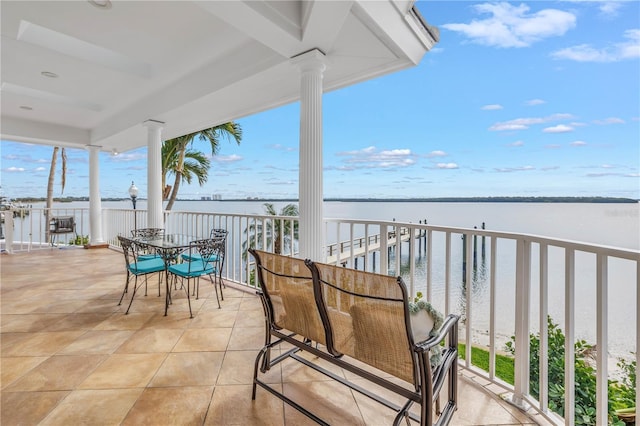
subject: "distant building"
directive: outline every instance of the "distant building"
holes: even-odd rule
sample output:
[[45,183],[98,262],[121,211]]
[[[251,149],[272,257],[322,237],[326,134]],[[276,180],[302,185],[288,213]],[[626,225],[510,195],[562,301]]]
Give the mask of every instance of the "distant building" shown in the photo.
[[222,198],[221,194],[213,194],[213,198],[211,199],[216,200],[222,200]]
[[201,196],[201,201],[211,201],[212,199],[211,197],[207,196]]

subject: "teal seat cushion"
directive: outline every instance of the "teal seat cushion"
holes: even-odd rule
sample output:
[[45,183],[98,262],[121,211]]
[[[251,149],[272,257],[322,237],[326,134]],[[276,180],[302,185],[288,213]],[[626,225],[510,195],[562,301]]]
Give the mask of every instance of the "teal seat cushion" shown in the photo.
[[134,274],[138,275],[142,274],[146,274],[161,271],[165,269],[165,265],[164,261],[160,258],[156,258],[152,259],[139,261],[135,263],[129,264],[129,271]]
[[169,268],[169,272],[184,277],[197,277],[197,276],[213,274],[215,271],[215,269],[210,263],[204,264],[200,261],[194,262],[188,262],[172,265]]
[[[188,261],[202,261],[202,257],[200,254],[196,253],[188,254],[190,253],[183,253],[182,256],[183,260]],[[212,255],[209,260],[210,262],[214,262],[218,260],[218,256],[216,255]]]
[[160,255],[156,254],[142,254],[137,256],[138,261],[143,261],[155,259],[162,259]]

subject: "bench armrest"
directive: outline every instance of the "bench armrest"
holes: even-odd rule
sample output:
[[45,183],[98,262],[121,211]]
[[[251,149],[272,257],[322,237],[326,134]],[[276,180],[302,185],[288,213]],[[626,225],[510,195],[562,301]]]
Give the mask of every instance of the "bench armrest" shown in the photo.
[[456,327],[460,316],[453,314],[449,314],[446,318],[444,323],[440,329],[437,335],[430,338],[421,342],[416,342],[415,344],[417,351],[422,352],[428,351],[435,346],[439,345],[443,341],[446,336],[452,332],[457,331]]

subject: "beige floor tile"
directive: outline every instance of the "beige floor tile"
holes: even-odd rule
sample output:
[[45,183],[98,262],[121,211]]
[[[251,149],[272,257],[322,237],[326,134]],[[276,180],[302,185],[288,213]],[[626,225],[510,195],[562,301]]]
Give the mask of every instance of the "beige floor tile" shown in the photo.
[[40,423],[44,417],[68,395],[71,391],[48,391],[46,392],[30,392],[2,393],[1,404],[0,424],[7,425],[35,425]]
[[213,387],[209,386],[193,387],[147,388],[142,394],[121,424],[123,426],[156,425],[166,425],[199,426],[203,424],[211,399]]
[[147,328],[137,331],[117,349],[116,353],[143,353],[170,352],[175,346],[185,330],[179,329],[159,329]]
[[[279,426],[284,424],[284,409],[283,402],[279,399],[269,394],[263,395],[255,400],[251,400],[252,389],[251,385],[233,385],[223,386],[217,385],[214,391],[213,398],[204,425],[206,426],[225,425]],[[277,389],[281,392],[281,386],[277,385]]]
[[93,425],[115,425],[120,424],[144,389],[132,389],[86,390],[77,390],[70,393],[39,425],[43,426]]
[[153,387],[186,386],[211,386],[215,384],[223,361],[224,356],[224,352],[188,352],[186,353],[175,353],[169,354],[148,386]]
[[81,336],[87,332],[84,330],[75,330],[71,331],[49,332],[25,333],[2,333],[2,356],[41,356],[52,355],[57,353],[69,345]]
[[77,387],[80,389],[89,389],[142,388],[146,386],[157,372],[160,366],[167,356],[162,353],[155,353],[153,354],[116,354],[111,356],[107,359]]
[[265,326],[260,327],[236,327],[230,339],[228,350],[260,350],[264,345],[264,340]]
[[128,314],[116,314],[112,315],[107,319],[95,327],[95,330],[137,330],[143,327],[145,323],[149,321],[154,315],[154,313],[145,312],[143,313],[131,312]]
[[59,352],[61,354],[111,354],[133,334],[133,331],[105,330],[94,330],[88,331],[71,344]]
[[480,389],[474,384],[462,376],[459,380],[458,397],[458,409],[455,414],[455,424],[460,425],[477,425],[482,424],[505,425],[519,424],[518,419],[511,414],[504,406],[496,402],[496,396]]
[[[285,395],[311,411],[329,424],[344,425],[361,425],[365,424],[360,414],[354,398],[349,388],[334,381],[285,383],[284,390]],[[285,424],[309,424],[308,418],[288,405],[285,405]]]
[[184,329],[188,327],[192,323],[193,319],[191,319],[187,316],[181,316],[169,315],[165,316],[163,312],[161,313],[156,313],[143,325],[143,329],[149,328],[156,329]]
[[210,311],[200,311],[191,321],[188,328],[232,328],[236,323],[236,318],[238,315],[238,311],[224,310],[215,309]]
[[198,328],[194,329],[186,329],[173,349],[174,352],[216,351],[224,351],[227,349],[232,330],[232,328],[211,328],[203,329]]
[[54,322],[46,328],[46,331],[56,331],[79,330],[88,330],[92,329],[109,318],[112,313],[72,313],[65,316],[59,320]]
[[51,357],[41,363],[3,390],[8,392],[23,391],[73,390],[93,371],[107,358],[103,355],[82,355],[68,356],[60,355]]
[[265,321],[265,317],[262,309],[252,309],[254,310],[243,311],[239,311],[242,313],[238,317],[236,323],[238,327],[264,327]]
[[29,371],[44,361],[48,359],[48,357],[2,357],[0,360],[0,369],[1,377],[0,379],[1,387],[4,388]]
[[13,315],[3,313],[0,326],[0,331],[3,333],[16,332],[36,332],[41,331],[51,326],[67,316],[64,314],[17,314]]
[[[254,365],[258,351],[248,350],[250,351],[227,351],[225,355],[220,374],[216,383],[218,385],[229,385],[252,384],[253,380]],[[259,373],[259,378],[266,383],[282,383],[282,375],[280,365],[276,365],[266,373]]]

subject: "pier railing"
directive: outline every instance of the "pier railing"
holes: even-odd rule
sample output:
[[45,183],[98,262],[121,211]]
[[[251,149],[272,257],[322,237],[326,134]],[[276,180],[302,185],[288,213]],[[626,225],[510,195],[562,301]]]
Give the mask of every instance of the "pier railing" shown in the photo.
[[[640,315],[636,314],[640,299],[640,251],[518,233],[385,221],[325,219],[325,261],[367,271],[403,276],[411,295],[421,292],[437,309],[446,314],[452,312],[462,315],[460,335],[465,351],[462,366],[505,390],[514,404],[533,409],[554,424],[573,424],[576,403],[575,342],[584,339],[595,346],[596,393],[595,424],[608,424],[608,380],[616,375],[610,362],[612,357],[625,357],[638,364],[637,344],[640,333]],[[165,212],[166,232],[206,236],[211,228],[226,228],[229,232],[223,276],[226,281],[250,287],[256,287],[254,267],[247,253],[249,246],[294,255],[297,251],[297,217],[282,216],[178,212]],[[557,323],[564,333],[564,412],[562,417],[552,412],[550,406],[549,364],[557,360],[549,360],[549,316]],[[103,211],[103,236],[112,246],[117,247],[117,235],[127,235],[134,226],[145,227],[145,211],[107,209]],[[52,248],[45,243],[36,244],[34,235],[43,234],[42,209],[34,209],[22,221],[20,235],[24,239],[24,229],[28,230],[29,240],[14,247],[14,251],[32,250],[36,247]],[[515,347],[513,385],[498,377],[496,364],[508,341]],[[539,335],[539,397],[531,396],[530,337]],[[88,234],[88,213],[87,209],[57,210],[55,214],[75,215],[79,234]],[[488,355],[488,372],[474,366],[473,347],[483,349]],[[636,404],[640,393],[636,384]]]

